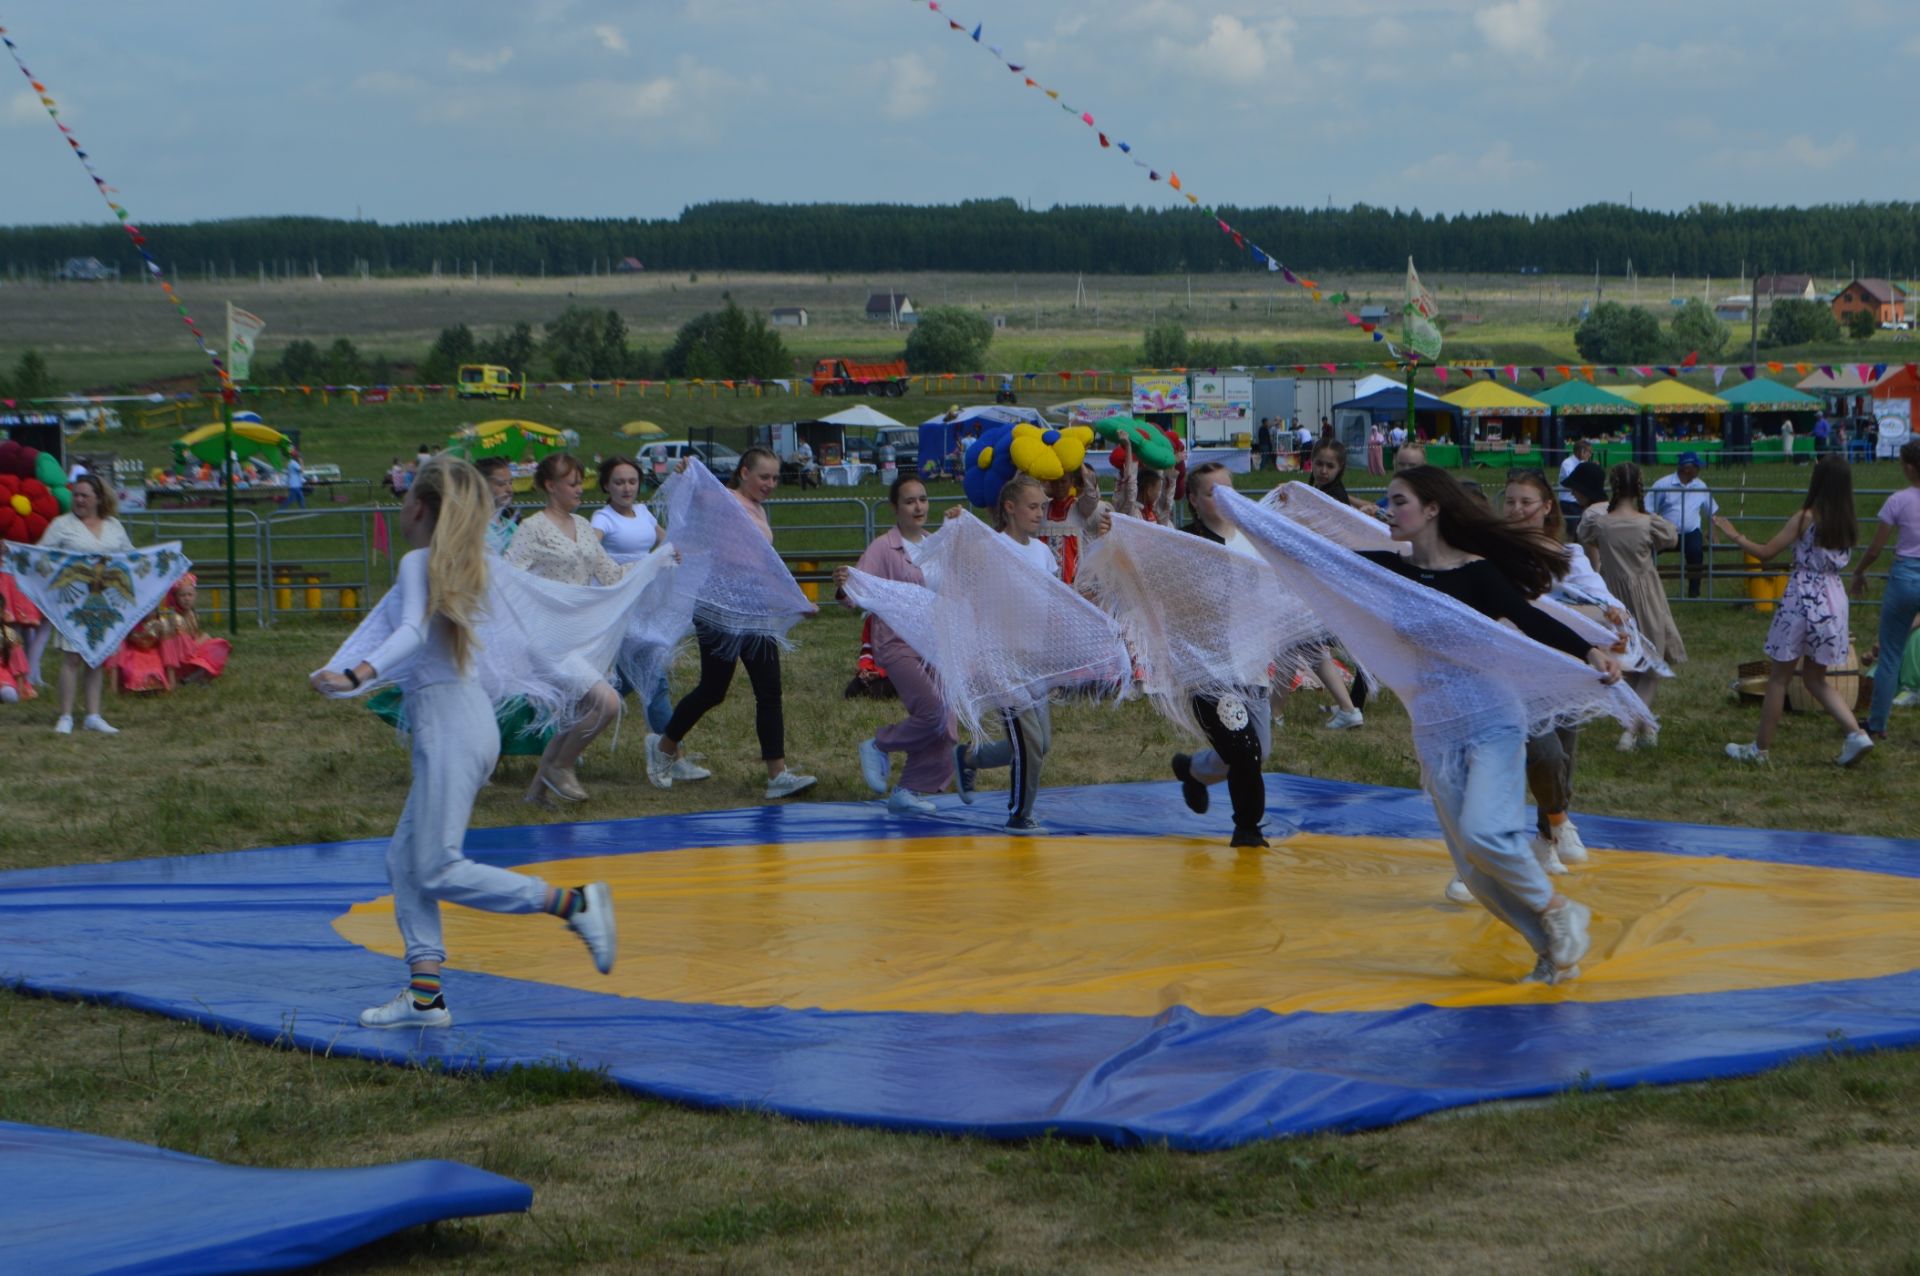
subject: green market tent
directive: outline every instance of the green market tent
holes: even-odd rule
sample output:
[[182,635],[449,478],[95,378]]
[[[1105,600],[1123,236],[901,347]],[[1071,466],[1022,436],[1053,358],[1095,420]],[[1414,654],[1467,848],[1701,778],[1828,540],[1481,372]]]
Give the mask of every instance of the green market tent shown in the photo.
[[1639,412],[1639,405],[1611,391],[1577,378],[1541,392],[1533,397],[1560,415],[1633,415]]
[[1819,397],[1765,378],[1758,378],[1721,392],[1720,396],[1730,407],[1751,412],[1784,412],[1817,411],[1822,407],[1822,401]]

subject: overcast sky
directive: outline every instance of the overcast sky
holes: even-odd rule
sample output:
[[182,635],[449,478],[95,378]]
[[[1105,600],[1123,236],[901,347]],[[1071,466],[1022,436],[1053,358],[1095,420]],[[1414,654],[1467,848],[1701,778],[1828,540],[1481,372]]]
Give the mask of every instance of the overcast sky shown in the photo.
[[[7,0],[0,17],[136,220],[163,221],[273,212],[403,221],[521,212],[569,216],[667,216],[706,200],[943,202],[993,195],[1045,204],[1165,204],[1172,196],[990,54],[992,45],[1206,201],[1244,205],[1372,203],[1435,210],[1553,211],[1605,199],[1673,209],[1701,202],[1796,204],[1913,198],[1920,139],[1894,122],[1910,114],[1920,36],[1895,0],[1426,0],[1081,0],[940,0],[984,42],[951,32],[924,0],[184,0]],[[107,213],[20,76],[0,62],[0,223],[97,221]]]

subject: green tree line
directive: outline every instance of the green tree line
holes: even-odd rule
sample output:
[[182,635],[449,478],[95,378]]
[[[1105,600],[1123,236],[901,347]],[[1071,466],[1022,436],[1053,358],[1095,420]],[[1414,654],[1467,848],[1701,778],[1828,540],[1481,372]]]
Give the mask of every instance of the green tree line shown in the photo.
[[[562,219],[528,216],[398,224],[288,216],[145,225],[150,247],[164,266],[192,274],[210,264],[220,273],[296,273],[406,275],[479,270],[520,275],[589,273],[634,256],[652,270],[746,269],[813,272],[903,270],[1010,271],[1144,274],[1260,269],[1219,228],[1207,210],[1087,207],[1027,210],[1011,199],[936,206],[723,202],[691,206],[674,219]],[[1360,205],[1345,209],[1221,208],[1217,213],[1286,264],[1313,272],[1395,270],[1412,254],[1426,270],[1465,272],[1623,273],[1629,258],[1638,273],[1731,276],[1769,271],[1904,276],[1920,264],[1920,203],[1859,204],[1774,209],[1705,204],[1672,213],[1603,203],[1555,214],[1477,213],[1451,215]],[[117,225],[0,227],[0,272],[45,272],[70,257],[95,256],[136,277],[143,267]]]

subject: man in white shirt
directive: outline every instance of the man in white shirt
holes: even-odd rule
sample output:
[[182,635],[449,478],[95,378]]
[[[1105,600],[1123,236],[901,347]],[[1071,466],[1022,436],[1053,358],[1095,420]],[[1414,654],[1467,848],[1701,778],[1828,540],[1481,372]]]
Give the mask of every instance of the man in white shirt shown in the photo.
[[1679,455],[1677,471],[1654,482],[1646,491],[1648,512],[1659,515],[1674,525],[1681,535],[1681,548],[1686,566],[1687,597],[1700,597],[1707,543],[1713,516],[1719,511],[1707,485],[1699,478],[1701,459],[1697,453],[1689,451]]
[[795,463],[801,488],[816,486],[820,478],[815,465],[815,454],[809,443],[802,439],[797,446],[795,454]]
[[1577,466],[1592,459],[1592,445],[1588,440],[1582,439],[1574,442],[1559,468],[1558,475],[1558,494],[1562,500],[1572,499],[1565,485],[1566,479]]

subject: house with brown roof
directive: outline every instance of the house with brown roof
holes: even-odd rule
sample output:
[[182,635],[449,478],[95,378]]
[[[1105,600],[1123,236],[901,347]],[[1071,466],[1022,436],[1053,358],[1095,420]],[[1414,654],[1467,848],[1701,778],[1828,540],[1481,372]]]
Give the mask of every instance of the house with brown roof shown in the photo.
[[1756,277],[1752,294],[1755,303],[1764,305],[1776,300],[1816,300],[1817,296],[1813,278],[1806,274],[1769,274]]
[[865,317],[870,320],[904,323],[916,322],[917,316],[913,304],[905,293],[871,293],[865,305]]
[[1872,312],[1878,325],[1905,323],[1906,292],[1900,286],[1884,279],[1863,278],[1853,280],[1835,296],[1832,305],[1833,314],[1844,328],[1851,314],[1864,310]]

